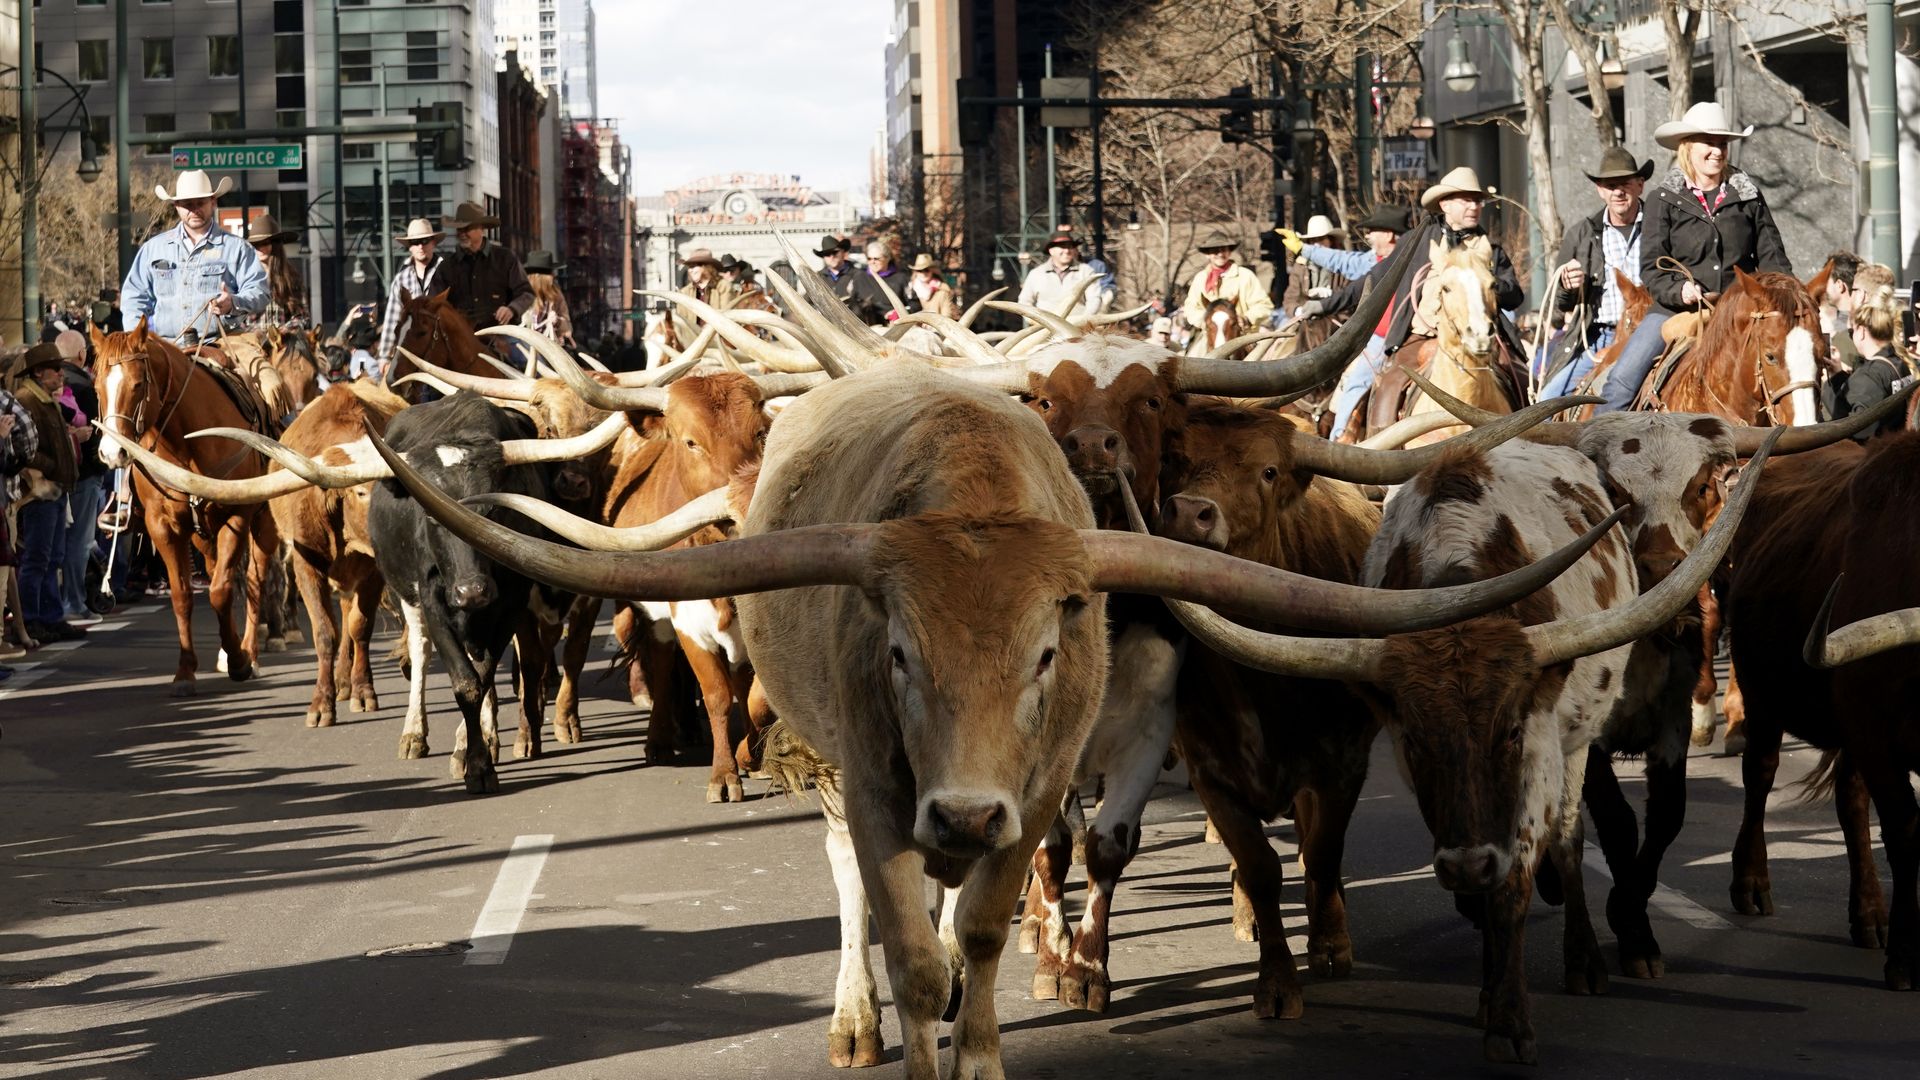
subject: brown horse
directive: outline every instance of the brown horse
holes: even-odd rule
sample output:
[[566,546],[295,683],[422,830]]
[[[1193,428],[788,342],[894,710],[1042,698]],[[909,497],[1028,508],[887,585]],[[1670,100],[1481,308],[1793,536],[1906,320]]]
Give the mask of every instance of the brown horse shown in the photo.
[[[402,322],[408,327],[397,346],[438,366],[475,377],[496,377],[499,373],[482,358],[486,355],[498,355],[492,347],[476,335],[471,324],[448,300],[446,291],[418,297],[411,296],[403,288],[400,293],[403,304]],[[387,377],[388,386],[395,386],[403,376],[417,369],[397,350]]]
[[[228,439],[187,439],[188,433],[212,427],[251,427],[241,411],[215,379],[179,349],[150,332],[143,316],[131,331],[103,335],[96,327],[91,331],[102,381],[102,460],[111,467],[125,467],[130,460],[121,440],[130,441],[203,475],[235,479],[260,475],[264,466],[256,452]],[[192,638],[192,549],[198,549],[210,569],[209,602],[215,613],[228,674],[236,682],[253,677],[262,605],[262,581],[279,544],[271,517],[257,505],[231,506],[198,502],[153,482],[142,468],[133,471],[133,488],[144,513],[147,534],[166,563],[179,641],[179,656],[172,692],[175,697],[191,696],[198,664]],[[234,582],[244,558],[248,609],[244,635],[236,633],[232,609]]]
[[1231,299],[1217,298],[1208,303],[1201,326],[1197,328],[1189,352],[1198,355],[1211,355],[1217,348],[1243,335],[1246,331],[1235,304]]

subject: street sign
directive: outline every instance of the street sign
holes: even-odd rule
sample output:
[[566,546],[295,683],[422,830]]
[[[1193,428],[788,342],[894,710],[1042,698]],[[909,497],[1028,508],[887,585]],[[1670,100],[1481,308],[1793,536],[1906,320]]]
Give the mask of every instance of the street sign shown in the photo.
[[1382,176],[1387,182],[1400,181],[1423,182],[1428,179],[1428,140],[1410,136],[1384,138],[1382,148]]
[[298,143],[224,146],[175,145],[172,149],[173,168],[177,170],[200,169],[230,170],[239,169],[298,169],[303,165],[302,145]]
[[[1042,98],[1087,99],[1091,90],[1090,79],[1085,77],[1056,77],[1041,79],[1041,94]],[[1057,107],[1042,107],[1040,119],[1042,126],[1061,127],[1087,127],[1091,125],[1091,111],[1087,108]]]

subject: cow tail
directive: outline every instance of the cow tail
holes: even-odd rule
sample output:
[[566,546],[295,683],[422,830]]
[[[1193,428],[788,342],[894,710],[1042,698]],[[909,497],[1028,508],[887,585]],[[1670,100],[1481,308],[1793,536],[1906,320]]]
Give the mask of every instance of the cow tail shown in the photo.
[[1844,759],[1844,752],[1840,750],[1828,750],[1823,752],[1819,763],[1805,776],[1791,786],[1799,791],[1792,803],[1797,806],[1811,806],[1828,804],[1833,799],[1839,772]]
[[838,802],[838,769],[824,758],[783,719],[776,719],[767,729],[764,740],[763,767],[790,800],[803,797],[810,786],[820,790],[823,800]]

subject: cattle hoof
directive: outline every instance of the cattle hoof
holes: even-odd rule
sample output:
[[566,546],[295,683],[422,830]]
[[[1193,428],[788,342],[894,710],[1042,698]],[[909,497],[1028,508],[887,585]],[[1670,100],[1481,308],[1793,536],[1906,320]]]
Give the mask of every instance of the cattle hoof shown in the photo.
[[1034,1000],[1044,1001],[1057,1000],[1060,996],[1060,975],[1037,970],[1032,980],[1031,995]]
[[1100,1013],[1107,1011],[1109,1000],[1109,986],[1105,973],[1083,969],[1077,974],[1072,971],[1062,974],[1059,980],[1059,1001],[1064,1007]]
[[288,641],[283,637],[267,637],[264,643],[264,651],[268,653],[285,653],[288,649]]
[[1694,702],[1692,706],[1691,743],[1697,747],[1708,747],[1712,742],[1716,721],[1716,716],[1711,702],[1704,703]]
[[295,628],[289,627],[284,632],[281,639],[283,646],[302,644],[305,640],[303,632]]
[[1729,731],[1723,742],[1723,755],[1729,757],[1738,757],[1743,755],[1747,745],[1747,738],[1743,732]]
[[1770,916],[1775,913],[1770,891],[1770,882],[1754,878],[1736,879],[1730,891],[1732,906],[1740,914],[1752,916]]
[[722,784],[718,782],[711,782],[706,786],[705,801],[710,804],[717,804],[725,802],[725,790]]
[[830,1031],[829,1064],[836,1068],[857,1068],[878,1066],[884,1062],[884,1043],[877,1027],[867,1027],[852,1032]]
[[1882,949],[1886,947],[1888,940],[1887,916],[1883,910],[1863,915],[1855,915],[1850,921],[1851,940],[1855,946],[1863,948]]
[[259,671],[249,658],[242,657],[237,664],[232,666],[228,672],[230,680],[236,682],[243,682],[253,680],[259,676]]
[[1258,923],[1249,915],[1244,917],[1237,911],[1233,921],[1233,929],[1235,940],[1242,942],[1254,943],[1259,941]]
[[1490,1064],[1519,1064],[1532,1065],[1537,1064],[1537,1049],[1535,1041],[1530,1035],[1511,1036],[1490,1032],[1483,1037],[1483,1055]]
[[1607,993],[1609,981],[1605,965],[1597,951],[1588,951],[1585,956],[1570,956],[1564,980],[1566,991],[1575,996],[1600,995]]
[[1639,979],[1659,979],[1664,977],[1665,971],[1663,958],[1656,945],[1638,952],[1631,949],[1623,942],[1621,948],[1621,962],[1623,974],[1629,977]]
[[195,683],[189,678],[181,680],[177,680],[171,685],[170,696],[174,698],[186,698],[195,696]]
[[1304,1012],[1304,998],[1298,985],[1281,982],[1280,978],[1263,975],[1257,981],[1254,997],[1253,1010],[1256,1018],[1291,1020],[1302,1018]]
[[540,747],[538,742],[528,738],[521,737],[516,739],[514,750],[515,758],[521,760],[534,759],[540,757]]
[[1206,818],[1204,843],[1213,844],[1222,844],[1223,842],[1217,827],[1210,817]]
[[320,728],[334,726],[336,716],[331,708],[310,708],[306,714],[305,721],[306,726],[312,728]]
[[555,739],[562,744],[578,744],[582,738],[581,728],[576,717],[555,722]]
[[[423,758],[428,754],[429,750],[426,738],[422,735],[404,734],[399,741],[398,750],[398,759],[403,760],[411,760]],[[456,777],[460,774],[456,772]]]
[[1351,974],[1353,963],[1352,948],[1349,940],[1317,941],[1310,939],[1308,957],[1310,970],[1318,977],[1331,978],[1341,978]]
[[364,714],[378,711],[380,707],[377,693],[371,688],[355,689],[349,707],[350,712],[354,714]]
[[497,793],[499,789],[497,773],[490,763],[484,767],[472,766],[467,769],[464,780],[466,792],[473,795]]

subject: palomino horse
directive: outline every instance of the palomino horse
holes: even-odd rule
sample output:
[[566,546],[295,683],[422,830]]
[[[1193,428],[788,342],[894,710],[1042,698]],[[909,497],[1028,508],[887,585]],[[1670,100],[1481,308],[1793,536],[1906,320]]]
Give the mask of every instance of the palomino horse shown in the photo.
[[[121,440],[134,441],[158,455],[204,475],[235,479],[261,475],[264,465],[256,453],[240,443],[218,438],[188,439],[186,434],[209,427],[252,427],[213,375],[205,373],[178,348],[149,332],[144,316],[131,331],[104,335],[95,327],[92,336],[103,381],[100,396],[103,408],[101,458],[110,467],[126,467],[130,458]],[[260,621],[262,581],[279,542],[271,518],[259,505],[228,506],[191,500],[152,481],[143,469],[135,469],[132,481],[150,539],[166,563],[179,642],[179,656],[172,692],[175,697],[191,696],[198,664],[192,638],[191,550],[197,548],[208,564],[210,583],[208,599],[216,617],[229,676],[237,682],[253,677]],[[236,634],[232,608],[234,582],[243,558],[246,562],[247,617],[244,635]]]
[[[1509,414],[1514,408],[1498,377],[1495,366],[1499,359],[1498,304],[1492,263],[1464,246],[1436,254],[1423,287],[1437,298],[1437,315],[1434,321],[1435,336],[1421,343],[1414,352],[1413,363],[1439,389],[1486,412]],[[1415,438],[1409,445],[1424,445],[1441,441],[1467,429],[1450,427]],[[1423,395],[1415,389],[1399,412],[1400,417],[1412,415]]]

